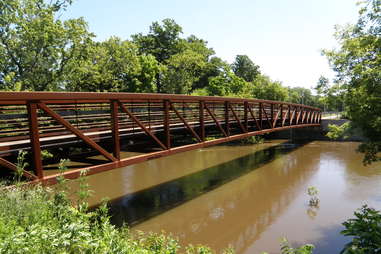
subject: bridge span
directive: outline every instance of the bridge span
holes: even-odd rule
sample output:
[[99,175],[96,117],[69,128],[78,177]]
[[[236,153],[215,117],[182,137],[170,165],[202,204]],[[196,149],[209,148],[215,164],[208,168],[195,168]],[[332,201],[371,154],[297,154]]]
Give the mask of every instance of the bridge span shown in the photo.
[[[66,171],[61,174],[68,178],[77,178],[85,168],[88,175],[97,173],[172,154],[204,147],[271,132],[293,128],[320,126],[321,110],[310,106],[276,101],[237,98],[157,94],[113,93],[94,93],[26,92],[0,92],[0,167],[17,171],[16,160],[18,150],[27,150],[30,158],[29,168],[23,171],[24,176],[33,181],[40,181],[50,184],[55,183],[57,175],[46,174],[45,165],[42,155],[43,150],[53,151],[53,155],[63,159],[71,148],[85,145],[93,151],[103,156],[105,160],[92,166]],[[143,143],[147,152],[137,155],[125,157],[122,150],[137,142]]]

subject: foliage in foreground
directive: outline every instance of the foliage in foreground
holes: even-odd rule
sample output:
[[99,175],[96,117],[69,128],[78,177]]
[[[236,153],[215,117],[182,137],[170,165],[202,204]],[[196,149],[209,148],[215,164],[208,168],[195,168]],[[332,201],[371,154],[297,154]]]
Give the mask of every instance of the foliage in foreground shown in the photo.
[[[306,244],[296,248],[293,248],[286,238],[283,238],[281,241],[281,254],[312,254],[315,247],[311,244]],[[265,252],[261,254],[268,254]]]
[[365,205],[363,207],[354,213],[355,218],[350,219],[343,223],[345,229],[341,233],[346,236],[351,236],[353,237],[352,241],[347,244],[341,254],[375,254],[381,252],[381,216],[380,212]]
[[[117,228],[110,224],[105,205],[92,212],[87,211],[85,205],[73,207],[64,192],[53,193],[52,189],[47,189],[40,186],[28,188],[17,187],[0,191],[0,253],[125,253],[180,253],[180,247],[178,241],[171,237],[160,234],[149,234],[139,233],[136,237],[132,235],[127,227]],[[190,246],[185,249],[185,253],[213,253],[210,249],[204,246]]]

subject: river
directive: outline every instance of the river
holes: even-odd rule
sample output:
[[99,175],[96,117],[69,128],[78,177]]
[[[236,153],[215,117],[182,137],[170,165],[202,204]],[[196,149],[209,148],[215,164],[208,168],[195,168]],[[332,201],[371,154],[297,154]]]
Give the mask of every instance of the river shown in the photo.
[[[206,244],[218,252],[229,246],[234,248],[237,253],[279,253],[280,238],[286,237],[294,246],[312,242],[316,247],[316,254],[339,253],[343,246],[349,239],[341,236],[342,222],[353,216],[353,211],[365,204],[381,210],[381,163],[376,163],[366,167],[362,166],[362,155],[356,152],[357,142],[336,142],[314,141],[296,144],[281,140],[275,140],[257,145],[223,145],[181,153],[102,173],[88,177],[88,182],[94,193],[89,202],[93,205],[97,203],[104,197],[109,197],[113,224],[120,225],[125,221],[135,230],[159,232],[164,231],[178,238],[182,244]],[[315,186],[319,191],[320,207],[309,208],[307,190],[308,186]]]

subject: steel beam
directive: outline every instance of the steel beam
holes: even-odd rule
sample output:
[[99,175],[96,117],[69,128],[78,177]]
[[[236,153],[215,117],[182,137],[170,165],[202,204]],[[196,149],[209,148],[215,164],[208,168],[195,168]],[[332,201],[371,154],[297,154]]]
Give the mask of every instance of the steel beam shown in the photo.
[[[16,165],[3,158],[0,157],[0,165],[9,169],[16,172],[18,171],[18,169]],[[38,179],[38,177],[32,174],[25,170],[23,170],[22,173],[22,175],[29,179],[33,180]]]
[[105,150],[92,140],[79,130],[73,126],[67,121],[48,107],[43,103],[38,103],[38,107],[44,111],[59,123],[63,125],[66,129],[70,131],[79,138],[81,139],[91,147],[98,151],[99,152],[106,158],[111,161],[117,161],[117,159]]
[[256,118],[253,111],[252,110],[251,106],[250,105],[249,103],[248,106],[248,110],[251,116],[254,120],[257,127],[257,130],[262,130],[261,126],[259,122]]
[[204,106],[204,101],[200,101],[199,104],[199,115],[200,137],[202,141],[205,141],[205,127],[204,112],[205,104]]
[[28,114],[29,126],[29,133],[31,145],[33,168],[38,178],[42,179],[44,176],[43,172],[43,168],[41,154],[41,149],[39,133],[38,119],[37,108],[37,103],[35,102],[28,102],[27,105]]
[[182,122],[183,122],[186,127],[197,140],[198,142],[202,142],[201,138],[200,138],[194,130],[184,118],[178,111],[174,105],[172,104],[174,103],[170,103],[170,106],[171,108]]
[[164,120],[163,122],[165,142],[167,149],[170,149],[171,147],[170,129],[170,101],[168,100],[164,100],[163,104],[164,114]]
[[242,124],[239,118],[231,104],[229,104],[229,107],[231,111],[232,112],[235,119],[240,127],[242,131],[243,132],[247,132],[247,130]]
[[165,149],[169,149],[151,132],[151,131],[147,129],[141,121],[132,113],[128,110],[122,102],[118,101],[118,104],[119,106],[125,114],[127,114],[139,127],[157,143],[158,143],[161,148],[165,150]]
[[229,135],[230,137],[230,131],[229,114],[229,101],[225,101],[224,105],[225,121],[225,131],[228,137]]
[[208,113],[212,118],[216,124],[217,126],[226,138],[228,136],[224,129],[223,129],[221,125],[216,117],[210,109],[206,103],[204,106]]
[[110,104],[111,118],[111,125],[113,144],[113,153],[114,157],[120,160],[120,146],[119,127],[119,117],[118,113],[119,109],[118,101],[116,100],[112,100]]

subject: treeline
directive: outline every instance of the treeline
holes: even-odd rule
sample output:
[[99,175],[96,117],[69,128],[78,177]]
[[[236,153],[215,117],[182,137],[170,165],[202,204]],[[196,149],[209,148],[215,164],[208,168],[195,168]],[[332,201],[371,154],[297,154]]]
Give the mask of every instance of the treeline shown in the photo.
[[87,23],[83,18],[63,20],[58,18],[72,2],[71,0],[57,0],[48,2],[41,0],[1,0],[0,5],[0,90],[13,91],[85,91],[118,92],[167,93],[255,98],[285,101],[323,107],[322,96],[314,96],[309,89],[298,87],[292,88],[282,86],[281,82],[272,80],[261,72],[259,67],[247,55],[237,55],[234,62],[230,64],[218,57],[206,41],[193,35],[184,38],[182,28],[172,18],[152,23],[147,34],[140,33],[132,35],[130,40],[113,37],[101,42],[96,41],[93,33],[89,32]]

